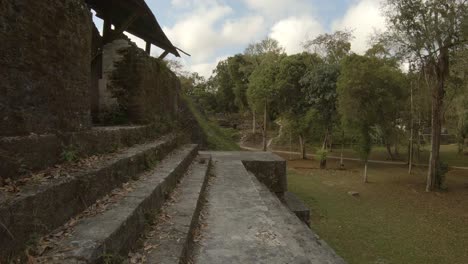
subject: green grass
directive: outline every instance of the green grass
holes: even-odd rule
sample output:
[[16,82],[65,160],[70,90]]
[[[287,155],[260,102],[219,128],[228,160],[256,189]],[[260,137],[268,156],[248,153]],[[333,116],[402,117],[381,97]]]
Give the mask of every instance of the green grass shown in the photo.
[[[318,161],[289,161],[289,190],[295,193],[305,201],[312,210],[312,228],[342,256],[351,264],[437,264],[441,263],[460,264],[468,263],[468,201],[468,171],[450,171],[447,177],[448,193],[424,193],[425,169],[417,168],[414,175],[408,176],[405,166],[371,165],[369,169],[370,184],[362,184],[362,165],[357,162],[346,162],[346,170],[318,170]],[[360,192],[360,198],[355,198],[348,195],[349,190]],[[333,160],[329,165],[335,166]]]
[[[441,160],[451,166],[468,167],[468,154],[458,154],[458,148],[456,144],[451,144],[449,145],[441,145],[440,150]],[[388,156],[386,148],[382,146],[373,146],[370,156],[370,159],[375,160],[388,160]],[[430,146],[427,145],[422,147],[419,159],[415,153],[414,162],[417,164],[428,164],[430,150]],[[399,156],[394,158],[397,161],[407,161],[408,157],[408,151],[407,146],[399,146]],[[281,146],[274,146],[275,150],[295,151],[299,151],[299,146],[296,144],[292,144],[291,146],[287,145]],[[354,149],[346,148],[343,153],[345,158],[360,158]],[[311,145],[307,145],[307,154],[316,154],[321,148],[321,146]],[[340,156],[341,148],[334,148],[333,151],[328,153],[329,156]]]
[[[458,154],[458,147],[454,144],[449,145],[441,145],[440,151],[441,159],[445,162],[451,166],[468,166],[468,156],[463,154]],[[388,158],[387,150],[381,146],[375,146],[372,150],[370,157],[370,159],[381,160],[387,160]],[[414,159],[415,163],[426,164],[428,163],[430,151],[429,146],[426,146],[422,148],[419,159],[419,161],[416,153]],[[408,161],[408,151],[406,147],[401,146],[399,150],[399,157],[396,157],[397,160]],[[343,154],[347,157],[354,158],[358,158],[357,154],[354,150],[350,149],[345,149]],[[341,151],[335,149],[332,155],[339,155]]]
[[230,151],[241,150],[235,139],[239,133],[233,129],[221,128],[216,122],[208,119],[199,111],[191,100],[184,95],[184,100],[186,101],[188,106],[190,110],[193,114],[201,128],[206,138],[208,147],[211,150]]

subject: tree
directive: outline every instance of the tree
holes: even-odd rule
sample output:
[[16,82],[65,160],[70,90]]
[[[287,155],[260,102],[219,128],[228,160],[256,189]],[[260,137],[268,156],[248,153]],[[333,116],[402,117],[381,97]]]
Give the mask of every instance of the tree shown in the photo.
[[281,47],[278,41],[274,39],[268,37],[263,40],[259,42],[249,44],[247,48],[245,49],[244,54],[251,56],[259,56],[272,53],[277,55],[285,53],[285,51],[283,47]]
[[303,76],[300,81],[303,93],[308,103],[318,111],[318,121],[325,129],[324,138],[322,148],[324,151],[330,140],[331,135],[334,123],[337,119],[337,111],[336,107],[337,97],[337,93],[336,89],[338,78],[340,74],[339,64],[332,64],[322,63],[317,65],[317,67]]
[[[299,129],[296,132],[299,137],[302,158],[306,159],[306,140],[305,134],[310,126],[311,117],[307,114],[309,111],[311,106],[304,96],[301,88],[302,88],[300,81],[305,74],[322,61],[318,56],[307,53],[303,53],[284,57],[279,65],[279,70],[276,79],[276,84],[278,92],[278,107],[283,116],[289,120],[291,124],[297,124],[290,127]],[[306,124],[299,125],[300,122],[306,122]]]
[[[249,76],[261,65],[264,60],[269,60],[275,56],[283,56],[285,52],[284,48],[280,46],[279,42],[276,40],[268,37],[263,40],[259,42],[249,44],[247,48],[245,49],[244,54],[247,63],[243,68],[244,75]],[[258,109],[251,107],[252,115],[252,131],[255,136],[256,130],[256,114]]]
[[250,76],[251,72],[250,62],[246,59],[246,55],[239,54],[228,58],[227,61],[228,69],[230,77],[233,87],[233,91],[235,98],[234,102],[237,108],[242,112],[243,112],[248,108],[248,104],[247,100],[246,93],[248,86],[248,80]]
[[350,41],[353,39],[352,32],[348,31],[337,31],[332,34],[325,33],[319,36],[312,40],[308,40],[303,43],[304,48],[310,52],[319,54],[327,62],[331,64],[338,64],[344,58],[349,55],[351,49],[351,45]]
[[247,98],[251,109],[255,112],[263,112],[264,116],[263,127],[263,150],[266,151],[267,145],[267,135],[268,105],[271,104],[277,97],[277,90],[275,84],[276,78],[279,70],[278,65],[282,57],[275,54],[269,54],[255,70],[254,70],[249,79],[249,86],[247,92]]
[[435,81],[432,85],[432,105],[431,152],[427,180],[426,191],[443,188],[443,177],[440,173],[440,160],[439,156],[443,106],[443,101],[445,93],[446,81],[450,71],[449,62],[452,50],[466,41],[467,18],[468,10],[466,0],[386,0],[386,15],[390,25],[389,30],[392,39],[399,48],[400,52],[404,54],[412,60],[417,60],[420,64]]
[[238,109],[235,103],[235,95],[234,91],[233,82],[229,70],[228,59],[223,61],[219,62],[217,66],[213,72],[214,74],[210,79],[211,84],[213,85],[216,92],[217,104],[217,110],[226,113],[230,113],[237,112]]
[[395,112],[398,107],[395,102],[399,100],[400,94],[403,88],[400,77],[401,71],[397,68],[389,66],[386,61],[375,57],[366,57],[353,54],[343,60],[341,74],[338,80],[337,89],[338,93],[339,109],[344,124],[352,131],[356,134],[357,142],[357,150],[365,164],[364,173],[364,182],[368,182],[367,177],[368,158],[372,148],[372,132],[374,127],[381,127],[388,126],[389,119],[382,118],[389,113]]
[[458,147],[458,153],[463,155],[465,144],[465,140],[468,136],[468,85],[467,81],[468,71],[468,49],[464,48],[457,49],[451,59],[451,73],[448,80],[447,91],[444,102],[447,107],[445,113],[446,125],[451,129],[456,132]]

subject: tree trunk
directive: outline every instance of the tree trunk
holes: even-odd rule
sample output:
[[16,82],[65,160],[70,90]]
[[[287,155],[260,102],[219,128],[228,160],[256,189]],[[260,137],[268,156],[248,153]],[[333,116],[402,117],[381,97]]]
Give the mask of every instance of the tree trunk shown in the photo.
[[344,147],[344,131],[343,129],[342,136],[342,144],[341,148],[340,161],[340,168],[343,169],[344,167],[343,157]]
[[439,154],[440,146],[441,124],[441,113],[440,109],[442,106],[442,100],[439,100],[440,96],[437,96],[437,98],[433,98],[432,109],[432,115],[431,138],[431,149],[428,172],[426,190],[428,192],[432,191],[440,187],[441,182],[440,177],[437,172],[439,167],[439,161],[440,159]]
[[418,131],[417,148],[417,158],[418,162],[421,162],[421,156],[420,158],[421,150],[421,121],[420,112],[418,115]]
[[410,132],[409,146],[408,167],[408,173],[410,174],[412,173],[413,161],[413,143],[414,129],[413,110],[413,87],[411,82],[411,85],[410,90],[411,88],[410,101],[411,105],[410,106],[410,120],[411,118],[410,127],[411,125]]
[[431,150],[427,180],[426,191],[429,192],[441,188],[442,184],[442,176],[438,174],[440,163],[440,145],[442,121],[442,115],[445,79],[448,73],[448,49],[441,49],[439,58],[435,70],[437,77],[437,85],[433,88],[432,97],[432,110],[431,143]]
[[325,150],[327,147],[328,140],[329,134],[329,129],[327,128],[325,132],[325,134],[322,146],[322,150]]
[[368,161],[366,158],[365,162],[364,173],[364,183],[368,183],[368,171],[367,173],[368,169]]
[[396,136],[396,141],[394,145],[394,156],[395,158],[399,158],[400,154],[399,153],[399,141],[398,132]]
[[264,109],[264,119],[263,136],[263,151],[267,151],[267,103],[265,100]]
[[300,147],[301,157],[303,160],[307,159],[306,153],[305,140],[303,135],[301,133],[299,136]]
[[386,142],[385,144],[386,146],[387,152],[389,156],[389,157],[393,162],[394,158],[391,148],[391,145],[390,144]]
[[253,110],[252,126],[252,132],[255,137],[256,131],[256,112],[257,111]]

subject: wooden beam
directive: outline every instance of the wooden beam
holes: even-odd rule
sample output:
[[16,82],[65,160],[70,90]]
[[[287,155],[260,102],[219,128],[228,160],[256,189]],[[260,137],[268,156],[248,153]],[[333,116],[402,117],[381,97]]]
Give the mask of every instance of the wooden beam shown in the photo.
[[150,55],[151,51],[151,42],[147,41],[146,41],[146,46],[145,50],[148,55]]
[[169,54],[169,51],[165,50],[163,54],[160,54],[162,55],[158,58],[162,60],[163,59]]
[[140,12],[139,11],[135,11],[117,28],[115,30],[113,34],[117,37],[129,28],[132,23],[137,19],[140,14]]

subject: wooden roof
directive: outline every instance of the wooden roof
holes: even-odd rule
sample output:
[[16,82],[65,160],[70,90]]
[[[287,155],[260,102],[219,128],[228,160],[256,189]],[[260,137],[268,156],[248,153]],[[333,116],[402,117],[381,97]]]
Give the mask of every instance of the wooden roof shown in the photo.
[[124,30],[154,45],[159,47],[168,52],[180,58],[180,56],[176,47],[172,44],[163,31],[154,15],[144,0],[85,0],[89,7],[96,11],[96,16],[104,20],[109,18],[111,22],[116,28],[125,24],[129,18],[136,15],[136,19]]

